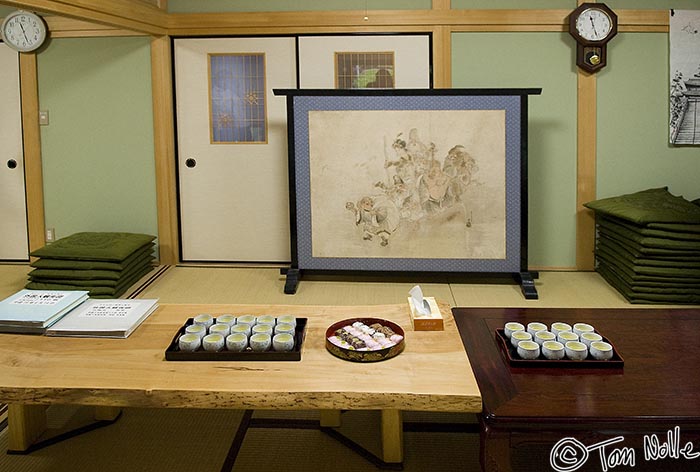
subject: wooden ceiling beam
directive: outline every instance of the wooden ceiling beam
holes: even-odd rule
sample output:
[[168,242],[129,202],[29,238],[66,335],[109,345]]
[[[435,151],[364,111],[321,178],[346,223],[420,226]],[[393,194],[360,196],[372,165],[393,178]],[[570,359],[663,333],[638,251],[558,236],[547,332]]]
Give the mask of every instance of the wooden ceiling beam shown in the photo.
[[138,0],[24,0],[20,1],[10,0],[0,0],[0,4],[45,14],[58,15],[79,20],[88,21],[118,29],[124,29],[152,35],[163,35],[167,33],[168,14],[157,6]]

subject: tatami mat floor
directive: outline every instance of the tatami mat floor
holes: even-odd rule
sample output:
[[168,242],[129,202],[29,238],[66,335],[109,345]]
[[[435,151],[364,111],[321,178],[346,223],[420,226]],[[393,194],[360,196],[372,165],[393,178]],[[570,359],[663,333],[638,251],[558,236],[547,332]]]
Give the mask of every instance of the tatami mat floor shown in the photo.
[[[525,301],[517,284],[491,281],[470,282],[404,280],[387,282],[328,280],[302,280],[295,295],[284,295],[284,278],[275,268],[169,267],[160,269],[155,279],[146,277],[134,295],[140,298],[158,298],[161,303],[225,303],[248,304],[365,305],[405,302],[409,289],[419,282],[425,294],[456,306],[627,307],[631,306],[595,272],[542,272],[536,283],[540,299]],[[135,471],[204,472],[221,470],[242,415],[243,411],[179,409],[165,410],[124,409],[121,418],[113,424],[50,446],[27,455],[0,455],[0,472],[90,472]],[[321,471],[350,470],[354,472],[377,470],[371,463],[332,438],[315,429],[254,429],[249,430],[232,471]],[[405,432],[405,471],[478,471],[478,435],[464,432]],[[379,453],[379,413],[370,411],[344,413],[342,430],[355,441]],[[25,265],[0,265],[0,297],[4,298],[23,287],[29,267]],[[408,412],[405,421],[474,424],[472,415],[437,415]],[[49,421],[58,427],[79,419],[91,410],[59,406],[50,408]],[[315,412],[265,412],[255,412],[259,416],[315,419]],[[0,450],[7,449],[7,429],[0,431]]]

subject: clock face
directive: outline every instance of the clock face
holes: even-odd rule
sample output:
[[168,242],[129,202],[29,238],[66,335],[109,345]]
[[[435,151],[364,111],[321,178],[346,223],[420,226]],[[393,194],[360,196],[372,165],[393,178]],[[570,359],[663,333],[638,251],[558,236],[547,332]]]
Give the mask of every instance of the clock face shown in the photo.
[[3,39],[7,45],[21,52],[27,52],[32,51],[40,47],[46,38],[46,28],[42,19],[33,13],[18,11],[7,16],[3,22],[1,31]]
[[576,29],[579,35],[583,38],[590,41],[599,41],[605,39],[611,32],[613,27],[611,18],[605,11],[595,8],[587,8],[576,18]]

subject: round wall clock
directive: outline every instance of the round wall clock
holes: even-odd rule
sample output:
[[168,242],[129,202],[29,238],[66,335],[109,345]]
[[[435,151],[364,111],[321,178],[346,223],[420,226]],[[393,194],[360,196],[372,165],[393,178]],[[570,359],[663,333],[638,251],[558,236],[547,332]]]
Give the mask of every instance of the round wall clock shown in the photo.
[[47,28],[45,23],[41,17],[31,12],[18,10],[7,15],[4,20],[0,31],[2,38],[6,45],[20,52],[30,52],[36,50],[45,42],[47,35]]
[[569,32],[577,42],[577,66],[591,73],[597,71],[606,65],[606,45],[617,33],[617,15],[606,5],[602,3],[583,3],[569,15]]

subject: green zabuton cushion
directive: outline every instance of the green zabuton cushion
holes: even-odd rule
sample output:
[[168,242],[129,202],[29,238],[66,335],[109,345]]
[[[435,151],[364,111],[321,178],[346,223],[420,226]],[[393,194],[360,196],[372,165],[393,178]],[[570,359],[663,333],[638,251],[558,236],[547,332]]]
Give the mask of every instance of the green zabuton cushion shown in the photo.
[[665,188],[650,189],[634,193],[592,201],[584,204],[584,206],[602,214],[609,215],[643,225],[653,223],[668,223],[690,225],[700,224],[700,207],[681,197],[674,196]]
[[44,258],[86,260],[117,261],[122,261],[141,248],[155,240],[155,236],[136,233],[110,232],[80,232],[58,240],[51,244],[31,252],[31,256]]

